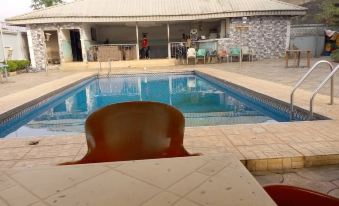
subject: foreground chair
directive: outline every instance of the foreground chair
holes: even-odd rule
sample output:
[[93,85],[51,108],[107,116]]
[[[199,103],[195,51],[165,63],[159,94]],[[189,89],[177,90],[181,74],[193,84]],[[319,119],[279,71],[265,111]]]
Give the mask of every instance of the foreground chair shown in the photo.
[[113,104],[103,108],[91,114],[85,122],[85,129],[88,148],[88,152],[83,159],[73,162],[63,163],[62,165],[118,161],[144,159],[161,158],[190,156],[183,146],[184,130],[185,121],[182,113],[173,107],[165,104],[153,102],[127,102],[125,103]]
[[275,202],[278,206],[338,206],[339,204],[339,199],[336,198],[328,195],[317,192],[302,188],[292,186],[284,185],[270,185],[264,187],[265,190]]

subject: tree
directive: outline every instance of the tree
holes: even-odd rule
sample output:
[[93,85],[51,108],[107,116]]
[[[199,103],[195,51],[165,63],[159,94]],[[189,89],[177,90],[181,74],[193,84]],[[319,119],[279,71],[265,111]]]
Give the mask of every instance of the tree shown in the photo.
[[335,26],[339,25],[339,6],[337,0],[323,0],[321,3],[321,10],[319,15],[318,18],[321,22],[331,26]]
[[32,0],[32,4],[31,7],[35,10],[48,7],[63,3],[64,3],[63,0]]

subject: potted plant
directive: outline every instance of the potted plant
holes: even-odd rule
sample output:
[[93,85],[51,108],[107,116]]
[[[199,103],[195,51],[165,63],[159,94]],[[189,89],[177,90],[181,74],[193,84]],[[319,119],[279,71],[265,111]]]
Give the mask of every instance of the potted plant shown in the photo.
[[331,56],[332,60],[335,62],[339,62],[339,49],[332,51]]

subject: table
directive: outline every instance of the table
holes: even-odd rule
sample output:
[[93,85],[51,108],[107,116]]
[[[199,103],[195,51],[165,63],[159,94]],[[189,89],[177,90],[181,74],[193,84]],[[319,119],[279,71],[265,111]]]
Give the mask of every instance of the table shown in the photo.
[[132,161],[80,165],[62,166],[16,170],[12,169],[1,171],[0,180],[0,202],[5,201],[10,205],[45,205],[45,203],[52,205],[90,205],[101,206],[122,205],[126,206],[145,205],[173,205],[178,206],[217,205],[254,205],[267,206],[276,205],[259,184],[241,163],[231,154],[225,154],[214,156],[200,156],[176,158]]
[[307,66],[309,69],[310,65],[311,55],[311,51],[309,50],[286,50],[285,55],[285,60],[286,62],[285,67],[288,68],[289,55],[292,54],[293,54],[293,58],[295,59],[297,63],[296,66],[299,67],[300,67],[301,52],[302,53],[306,53],[307,59]]

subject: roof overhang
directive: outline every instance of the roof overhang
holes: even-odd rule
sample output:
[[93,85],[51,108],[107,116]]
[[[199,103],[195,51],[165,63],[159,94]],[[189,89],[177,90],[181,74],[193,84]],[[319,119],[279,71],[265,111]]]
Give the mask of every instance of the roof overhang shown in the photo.
[[132,16],[110,17],[80,16],[50,17],[18,19],[20,18],[12,19],[6,19],[7,23],[15,25],[40,24],[49,23],[104,23],[115,22],[119,23],[136,22],[167,22],[188,21],[214,19],[237,17],[250,16],[300,16],[306,14],[306,9],[304,10],[298,10],[288,11],[284,10],[280,11],[248,11],[232,12],[218,13],[195,15],[184,15],[162,16]]

